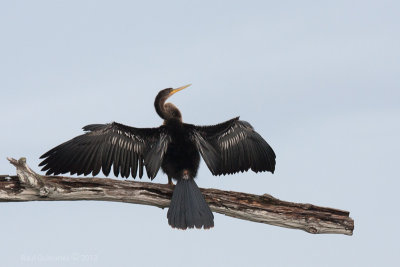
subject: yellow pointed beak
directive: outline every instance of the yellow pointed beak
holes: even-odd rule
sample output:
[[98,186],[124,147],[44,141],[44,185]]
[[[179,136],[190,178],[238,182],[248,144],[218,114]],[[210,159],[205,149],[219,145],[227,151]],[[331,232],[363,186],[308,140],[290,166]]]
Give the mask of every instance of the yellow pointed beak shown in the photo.
[[183,86],[172,90],[169,94],[170,96],[177,92],[182,90],[192,85],[190,84]]

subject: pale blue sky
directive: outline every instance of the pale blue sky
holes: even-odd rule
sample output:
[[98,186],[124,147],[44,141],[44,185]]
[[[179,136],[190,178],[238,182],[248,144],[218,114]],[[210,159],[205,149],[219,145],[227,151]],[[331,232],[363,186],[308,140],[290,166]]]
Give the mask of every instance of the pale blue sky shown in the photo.
[[[375,266],[394,266],[398,265],[399,210],[400,96],[400,5],[398,1],[107,1],[1,1],[0,6],[0,87],[1,91],[0,174],[15,174],[15,169],[6,161],[6,157],[27,157],[29,165],[38,172],[39,156],[51,148],[81,133],[81,127],[87,124],[116,121],[138,127],[152,127],[163,123],[153,109],[154,97],[160,89],[192,83],[192,87],[173,96],[171,101],[180,108],[186,122],[198,124],[215,124],[239,115],[248,122],[271,144],[277,155],[276,173],[250,173],[214,178],[202,162],[197,181],[199,186],[261,194],[267,193],[284,200],[309,203],[349,210],[355,222],[354,236],[318,235],[235,219],[215,213],[215,228],[209,231],[177,231],[168,226],[165,210],[147,206],[102,202],[55,202],[1,203],[0,251],[1,265],[8,266],[151,266]],[[160,173],[153,182],[166,183],[167,178]]]

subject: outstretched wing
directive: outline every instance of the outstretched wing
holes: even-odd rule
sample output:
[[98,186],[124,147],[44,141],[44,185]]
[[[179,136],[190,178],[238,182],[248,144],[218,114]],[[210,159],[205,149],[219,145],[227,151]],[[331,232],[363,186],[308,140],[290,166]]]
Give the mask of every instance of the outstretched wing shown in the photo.
[[164,126],[157,128],[136,128],[127,126],[114,122],[109,124],[93,124],[83,127],[83,130],[88,132],[82,135],[76,137],[56,147],[41,156],[43,160],[39,166],[43,166],[42,170],[48,175],[53,174],[57,175],[62,173],[81,174],[87,175],[91,173],[94,177],[102,170],[107,177],[113,167],[114,176],[128,177],[130,173],[135,179],[138,171],[140,179],[143,175],[143,167],[145,167],[149,178],[153,179],[156,175],[161,165],[162,160],[170,142],[170,138]]
[[239,116],[223,123],[211,126],[197,126],[185,124],[191,132],[192,139],[196,144],[203,158],[213,175],[232,174],[240,171],[243,172],[250,169],[256,172],[269,171],[273,173],[275,169],[276,157],[275,153],[265,140],[258,134],[248,122],[239,120]]

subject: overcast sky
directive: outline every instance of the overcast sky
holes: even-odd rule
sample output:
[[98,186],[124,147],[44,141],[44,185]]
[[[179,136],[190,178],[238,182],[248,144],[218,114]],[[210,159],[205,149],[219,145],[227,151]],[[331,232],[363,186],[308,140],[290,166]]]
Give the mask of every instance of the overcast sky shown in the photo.
[[[305,232],[245,221],[215,214],[215,228],[208,231],[200,230],[182,231],[170,229],[166,217],[167,210],[147,206],[104,202],[53,202],[1,203],[0,208],[0,256],[2,266],[181,266],[374,266],[398,266],[399,228],[400,81],[400,22],[398,1],[104,1],[82,1],[1,1],[0,6],[0,87],[1,93],[0,174],[16,174],[6,157],[26,157],[31,168],[40,173],[38,158],[49,149],[82,133],[81,127],[91,123],[118,122],[138,127],[153,127],[162,124],[153,107],[154,98],[160,89],[192,83],[192,87],[173,96],[171,100],[182,112],[184,121],[202,125],[218,123],[239,115],[251,124],[270,143],[277,155],[276,173],[250,173],[214,178],[202,161],[197,180],[198,186],[260,194],[267,193],[281,199],[349,210],[355,222],[354,236],[312,235]],[[166,184],[167,178],[160,172],[153,182]]]

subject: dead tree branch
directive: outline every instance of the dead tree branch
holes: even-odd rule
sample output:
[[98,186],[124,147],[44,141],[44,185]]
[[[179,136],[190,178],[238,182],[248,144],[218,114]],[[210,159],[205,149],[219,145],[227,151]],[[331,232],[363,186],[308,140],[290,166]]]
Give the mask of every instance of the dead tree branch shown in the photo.
[[[9,158],[10,163],[16,167],[17,176],[0,175],[0,202],[37,201],[95,200],[100,201],[113,201],[149,205],[164,208],[168,207],[171,199],[173,189],[170,185],[103,178],[75,178],[55,176],[41,176],[30,169],[26,163],[25,157],[18,160]],[[354,222],[349,216],[349,212],[336,209],[315,206],[310,204],[301,204],[283,201],[266,194],[260,196],[238,192],[209,189],[201,189],[212,211],[229,216],[241,219],[284,227],[303,230],[310,233],[328,233],[352,235],[354,227]]]

